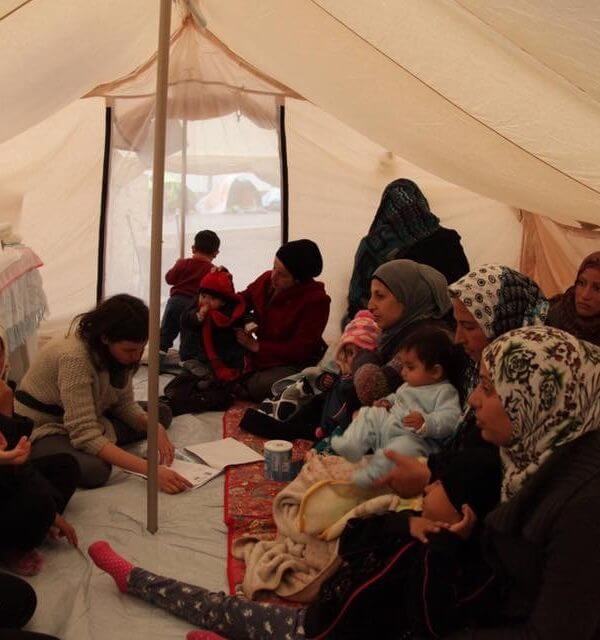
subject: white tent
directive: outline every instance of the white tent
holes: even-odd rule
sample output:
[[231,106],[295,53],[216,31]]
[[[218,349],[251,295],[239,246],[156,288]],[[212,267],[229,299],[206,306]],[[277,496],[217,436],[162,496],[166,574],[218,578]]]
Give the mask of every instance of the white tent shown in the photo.
[[[539,0],[512,0],[494,5],[477,1],[355,2],[328,0],[295,0],[283,3],[272,0],[204,0],[199,4],[212,33],[241,59],[307,99],[286,101],[290,195],[290,238],[311,235],[321,243],[327,260],[324,276],[335,299],[336,312],[342,309],[351,256],[359,236],[364,234],[385,184],[400,175],[417,179],[444,223],[461,231],[472,264],[496,259],[517,266],[522,226],[509,211],[534,212],[579,228],[575,220],[600,223],[599,85],[597,75],[599,10],[596,3],[550,3]],[[4,1],[0,3],[0,75],[3,116],[0,127],[0,209],[45,260],[44,278],[50,301],[51,317],[58,325],[94,302],[104,131],[104,102],[98,98],[79,100],[97,85],[122,77],[147,60],[156,49],[158,4],[139,0],[72,3],[62,0]],[[536,220],[547,232],[526,238],[537,242],[528,256],[544,253],[539,237],[558,239],[570,267],[562,270],[550,259],[553,287],[571,277],[576,262],[597,237],[588,232],[588,239]],[[173,14],[172,34],[180,27],[180,13]]]
[[[598,245],[600,218],[600,7],[593,1],[507,0],[495,3],[479,0],[192,0],[207,20],[210,37],[231,52],[233,58],[283,88],[281,99],[285,102],[289,185],[289,238],[313,237],[326,257],[323,278],[334,302],[327,338],[336,336],[356,244],[367,230],[385,184],[397,177],[410,177],[420,185],[444,225],[458,229],[472,265],[493,260],[521,268],[538,279],[550,295],[570,282],[579,259]],[[45,329],[62,329],[74,314],[92,306],[96,298],[100,213],[105,141],[105,98],[99,87],[136,73],[156,52],[159,3],[146,0],[70,2],[66,0],[0,0],[0,76],[2,115],[0,122],[0,222],[9,221],[46,263],[42,272],[52,312]],[[179,550],[181,527],[152,542],[140,535],[141,490],[116,509],[110,487],[98,491],[93,506],[76,496],[84,538],[91,539],[108,518],[122,542],[133,539],[140,563],[159,555],[163,564],[193,580],[196,566],[202,565],[204,585],[221,587],[208,555],[223,553],[209,532],[220,527],[213,510],[201,525],[188,518],[189,496],[168,503],[166,521],[187,523],[184,534],[195,552],[193,567]],[[42,618],[37,629],[54,631],[68,638],[147,637],[147,610],[130,605],[138,624],[111,600],[97,602],[99,589],[92,589],[88,564],[78,573],[70,569],[59,589],[37,583],[45,602],[72,605],[64,620]],[[261,133],[260,152],[239,146],[225,158],[213,132],[205,129],[211,151],[184,157],[168,153],[167,171],[180,172],[184,163],[201,174],[214,166],[253,166],[272,176],[275,165]],[[183,632],[157,617],[156,637],[181,637]],[[247,259],[256,266],[271,258],[253,244],[250,231]],[[188,11],[183,1],[172,19],[171,34],[175,35]],[[126,170],[138,171],[142,154],[122,160]],[[221,499],[216,488],[206,494],[205,513]],[[208,535],[208,544],[196,539],[198,527]],[[62,571],[60,556],[51,558],[54,571]],[[219,425],[213,421],[210,433],[218,435]],[[241,101],[232,111],[242,114]],[[144,149],[151,153],[152,138]]]

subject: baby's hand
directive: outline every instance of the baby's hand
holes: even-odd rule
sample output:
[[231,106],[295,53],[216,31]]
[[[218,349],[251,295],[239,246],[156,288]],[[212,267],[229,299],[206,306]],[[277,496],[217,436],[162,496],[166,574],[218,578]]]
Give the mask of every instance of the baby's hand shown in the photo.
[[423,425],[425,421],[423,415],[418,412],[414,411],[405,416],[403,419],[403,424],[406,428],[414,430],[419,430]]
[[372,406],[375,407],[383,408],[389,411],[392,407],[393,406],[391,402],[385,398],[382,398],[375,401],[374,401]]
[[422,517],[409,517],[409,528],[411,536],[415,538],[424,544],[428,544],[428,534],[437,533],[442,529],[437,523]]

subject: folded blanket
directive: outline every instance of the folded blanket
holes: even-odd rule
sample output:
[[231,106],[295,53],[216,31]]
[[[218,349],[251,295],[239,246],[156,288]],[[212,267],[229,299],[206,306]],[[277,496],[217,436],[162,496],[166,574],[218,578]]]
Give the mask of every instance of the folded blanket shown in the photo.
[[358,466],[365,463],[352,464],[337,456],[320,456],[311,451],[299,475],[276,496],[273,506],[273,516],[278,532],[275,540],[266,540],[251,535],[238,539],[232,549],[233,556],[246,562],[246,571],[241,590],[247,598],[255,598],[259,592],[270,591],[282,597],[300,602],[310,602],[316,599],[321,583],[338,569],[340,562],[337,554],[338,540],[349,518],[366,516],[406,508],[419,508],[413,501],[407,501],[394,494],[360,490],[350,484],[350,479]]

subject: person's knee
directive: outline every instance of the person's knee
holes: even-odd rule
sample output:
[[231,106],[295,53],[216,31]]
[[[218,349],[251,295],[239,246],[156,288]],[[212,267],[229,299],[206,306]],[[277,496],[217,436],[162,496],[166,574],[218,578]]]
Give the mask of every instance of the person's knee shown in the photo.
[[159,417],[159,421],[165,428],[169,428],[172,422],[173,418],[173,414],[171,408],[167,404],[163,402],[159,402],[158,409]]
[[90,460],[79,460],[80,473],[79,486],[86,489],[92,489],[102,487],[107,483],[112,471],[112,466],[99,458],[89,456]]
[[37,605],[37,598],[34,589],[24,580],[8,574],[2,574],[0,577],[0,618],[2,627],[13,629],[19,629],[26,625],[33,616]]
[[54,498],[47,492],[36,486],[22,488],[4,508],[2,530],[0,538],[2,546],[13,550],[28,551],[37,547],[43,542],[56,516],[56,504]]

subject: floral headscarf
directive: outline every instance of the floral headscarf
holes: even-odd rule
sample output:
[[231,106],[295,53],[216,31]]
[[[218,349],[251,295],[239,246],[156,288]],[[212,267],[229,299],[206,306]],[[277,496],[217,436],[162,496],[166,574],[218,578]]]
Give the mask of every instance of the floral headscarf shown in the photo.
[[512,331],[500,337],[485,349],[482,357],[513,426],[513,436],[510,445],[500,448],[504,471],[501,500],[506,501],[520,489],[524,481],[536,471],[555,449],[578,438],[587,432],[600,428],[600,348],[575,338],[568,333],[549,327],[529,327]]
[[492,340],[512,329],[539,324],[544,324],[548,309],[548,302],[536,283],[526,276],[508,267],[494,264],[484,265],[469,273],[449,287],[450,297],[459,299],[472,314],[487,338]]

